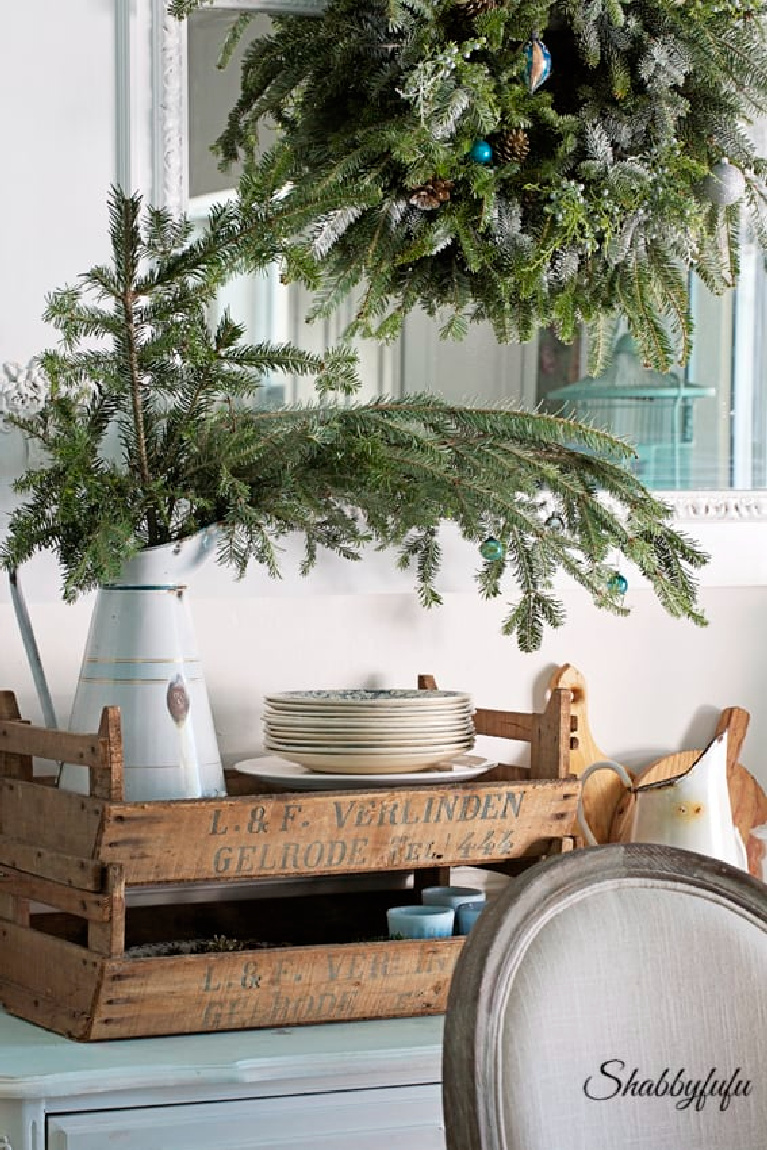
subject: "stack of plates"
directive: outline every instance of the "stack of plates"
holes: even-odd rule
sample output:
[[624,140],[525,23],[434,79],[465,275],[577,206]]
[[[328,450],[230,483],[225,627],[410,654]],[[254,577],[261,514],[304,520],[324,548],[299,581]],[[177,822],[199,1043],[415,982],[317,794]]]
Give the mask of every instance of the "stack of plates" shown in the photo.
[[381,774],[425,769],[439,762],[447,762],[472,748],[474,740],[471,697],[466,694],[446,691],[395,690],[320,690],[283,693],[266,697],[264,716],[266,750],[316,771],[357,774]]

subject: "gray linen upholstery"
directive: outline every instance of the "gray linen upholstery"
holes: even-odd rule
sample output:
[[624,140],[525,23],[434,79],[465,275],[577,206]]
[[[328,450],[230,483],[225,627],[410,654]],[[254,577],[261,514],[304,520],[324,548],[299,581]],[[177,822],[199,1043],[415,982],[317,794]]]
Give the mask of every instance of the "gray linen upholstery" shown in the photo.
[[[656,847],[618,846],[575,852],[536,868],[489,911],[466,947],[454,976],[445,1032],[445,1113],[449,1150],[685,1150],[766,1150],[767,1130],[767,888],[730,867],[685,852]],[[449,1044],[464,1044],[463,1056],[454,1059]]]

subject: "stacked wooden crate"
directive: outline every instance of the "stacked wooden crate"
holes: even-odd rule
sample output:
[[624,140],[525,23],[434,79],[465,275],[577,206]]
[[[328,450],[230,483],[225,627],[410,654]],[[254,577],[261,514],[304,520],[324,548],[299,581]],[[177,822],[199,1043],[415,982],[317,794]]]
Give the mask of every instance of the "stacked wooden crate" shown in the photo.
[[[476,732],[530,742],[531,770],[499,767],[470,783],[373,789],[307,793],[267,793],[258,779],[235,772],[228,774],[229,798],[126,803],[124,799],[120,716],[115,708],[105,708],[98,733],[79,735],[23,724],[11,692],[0,693],[0,1000],[7,1011],[72,1038],[90,1040],[437,1013],[444,1010],[451,973],[464,940],[394,940],[386,937],[385,906],[417,898],[420,886],[448,875],[450,866],[514,867],[570,845],[579,786],[569,775],[570,692],[555,690],[542,714],[479,710],[475,716]],[[33,777],[32,756],[89,766],[90,796],[68,793]],[[332,878],[388,876],[396,889],[332,889]],[[405,890],[402,878],[413,873],[414,886]],[[288,880],[305,879],[296,891]]]

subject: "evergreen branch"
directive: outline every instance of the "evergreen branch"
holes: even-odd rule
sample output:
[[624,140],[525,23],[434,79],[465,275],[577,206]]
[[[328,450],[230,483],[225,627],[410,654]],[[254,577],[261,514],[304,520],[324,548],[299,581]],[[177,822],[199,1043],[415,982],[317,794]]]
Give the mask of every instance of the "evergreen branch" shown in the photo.
[[[452,520],[466,540],[476,545],[491,531],[505,543],[506,558],[481,572],[479,591],[497,595],[506,576],[516,581],[522,598],[504,624],[526,650],[540,642],[544,627],[559,625],[563,611],[550,586],[559,569],[584,585],[599,608],[623,610],[605,585],[604,558],[613,549],[636,558],[669,611],[699,620],[692,572],[705,557],[668,525],[669,512],[624,465],[632,448],[608,434],[565,418],[506,407],[461,407],[427,394],[355,402],[359,382],[354,349],[343,343],[319,357],[283,344],[242,345],[242,329],[225,313],[214,332],[204,322],[212,288],[222,275],[222,254],[212,235],[228,245],[236,219],[213,215],[208,236],[192,241],[185,224],[160,213],[139,214],[139,200],[114,190],[110,202],[113,265],[56,295],[54,311],[63,346],[41,358],[51,381],[51,396],[39,414],[18,423],[46,447],[46,461],[24,473],[15,486],[23,500],[11,514],[0,562],[11,569],[41,549],[52,549],[60,559],[67,599],[113,577],[124,560],[148,545],[177,541],[216,523],[224,534],[218,557],[242,576],[252,561],[279,575],[277,542],[292,530],[304,534],[303,572],[311,567],[323,547],[353,561],[367,545],[395,548],[400,563],[414,563],[417,593],[425,606],[439,603],[440,524]],[[265,410],[251,404],[265,370],[315,375],[316,399],[311,403]],[[112,280],[121,287],[113,312],[92,311],[88,297]],[[386,229],[377,217],[365,234],[381,262],[390,254]],[[451,261],[444,270],[456,303],[465,309],[464,270]],[[561,507],[565,528],[553,533],[543,519],[542,505],[549,497]],[[116,459],[109,440],[117,433],[121,450]],[[640,286],[654,302],[650,280]]]

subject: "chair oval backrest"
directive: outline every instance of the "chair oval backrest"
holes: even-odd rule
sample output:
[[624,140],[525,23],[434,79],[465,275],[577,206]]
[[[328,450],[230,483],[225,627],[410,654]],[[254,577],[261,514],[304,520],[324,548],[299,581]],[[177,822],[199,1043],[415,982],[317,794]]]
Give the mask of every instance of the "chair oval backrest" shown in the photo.
[[689,852],[644,844],[604,846],[558,856],[532,868],[484,912],[465,945],[453,977],[445,1024],[443,1093],[447,1150],[765,1150],[767,1133],[767,887],[734,868]]

